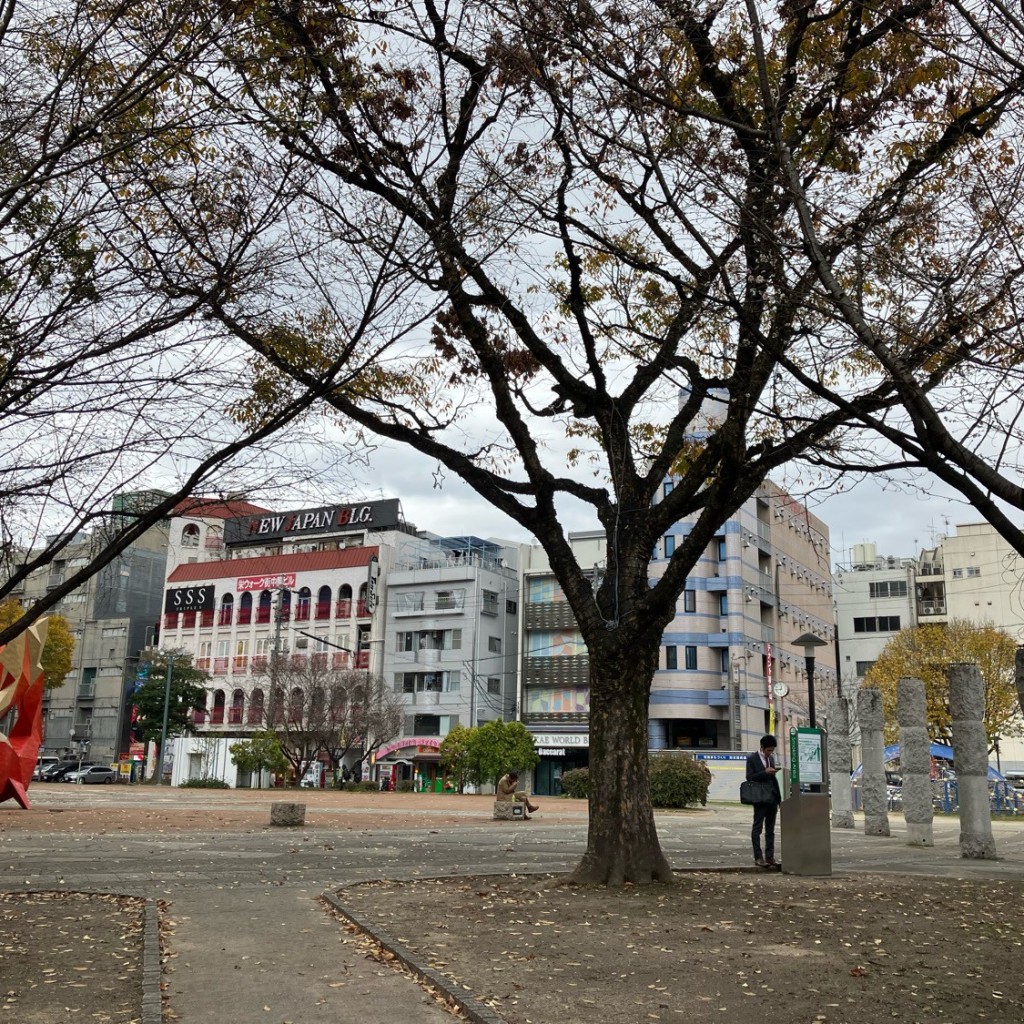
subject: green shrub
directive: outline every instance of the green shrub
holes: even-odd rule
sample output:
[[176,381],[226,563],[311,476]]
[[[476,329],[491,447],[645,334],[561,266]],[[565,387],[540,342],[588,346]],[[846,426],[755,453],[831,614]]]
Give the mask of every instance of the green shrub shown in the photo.
[[179,784],[178,788],[199,788],[222,789],[227,789],[231,788],[226,781],[216,778],[201,778],[197,779],[190,779]]
[[379,790],[379,783],[372,781],[362,781],[360,782],[350,782],[345,785],[345,791],[366,792],[373,792]]
[[697,804],[706,805],[708,789],[711,781],[711,772],[704,763],[683,752],[651,754],[649,760],[651,799],[653,807],[670,808],[681,808]]
[[413,780],[402,779],[398,781],[396,785],[396,792],[414,792],[414,784]]
[[563,795],[574,798],[587,799],[589,792],[589,769],[584,767],[563,772],[560,779]]

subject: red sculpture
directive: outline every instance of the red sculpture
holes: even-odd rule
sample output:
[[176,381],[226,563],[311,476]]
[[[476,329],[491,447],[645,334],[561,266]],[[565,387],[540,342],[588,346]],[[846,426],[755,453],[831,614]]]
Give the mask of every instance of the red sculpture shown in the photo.
[[41,706],[44,686],[43,674],[40,661],[47,630],[46,620],[42,619],[0,650],[0,721],[13,710],[17,716],[9,735],[0,734],[0,803],[13,797],[25,810],[30,807],[27,792],[37,760],[42,734]]

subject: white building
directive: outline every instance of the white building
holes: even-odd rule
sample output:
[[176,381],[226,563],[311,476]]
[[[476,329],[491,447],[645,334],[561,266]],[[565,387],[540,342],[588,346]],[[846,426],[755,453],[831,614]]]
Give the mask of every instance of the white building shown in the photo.
[[514,711],[514,677],[509,653],[518,595],[514,551],[475,537],[438,538],[405,523],[398,499],[273,513],[260,510],[197,529],[186,522],[173,535],[161,647],[191,651],[197,666],[213,675],[207,707],[194,715],[194,737],[181,739],[174,759],[173,782],[213,774],[233,785],[244,784],[226,752],[231,743],[263,726],[278,713],[267,706],[266,671],[274,651],[299,670],[310,660],[323,667],[362,670],[382,680],[407,706],[404,727],[382,750],[382,763],[399,777],[436,781],[440,739],[456,724],[472,724]]

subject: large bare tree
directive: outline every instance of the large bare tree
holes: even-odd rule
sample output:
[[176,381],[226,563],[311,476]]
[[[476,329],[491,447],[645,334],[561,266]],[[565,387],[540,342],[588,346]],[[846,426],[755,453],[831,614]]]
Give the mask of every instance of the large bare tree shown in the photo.
[[[188,276],[189,289],[153,286],[152,267],[161,262],[161,281],[170,281],[177,253],[167,245],[166,219],[188,216],[218,180],[201,158],[203,143],[203,108],[190,103],[183,77],[210,49],[218,24],[194,10],[173,10],[139,0],[76,0],[61,4],[8,2],[0,4],[0,598],[18,593],[28,575],[46,568],[84,530],[96,538],[95,556],[0,631],[0,644],[45,612],[196,491],[213,486],[242,491],[283,476],[275,453],[316,396],[295,388],[270,416],[254,415],[241,363],[225,329],[207,315],[209,301],[241,293],[264,273],[259,224],[208,220],[203,227],[222,260],[218,275]],[[163,169],[162,212],[133,201],[133,174],[141,149]],[[164,493],[154,500],[114,507],[118,493],[157,487]]]
[[[1022,87],[1014,23],[988,28],[995,4],[800,2],[633,0],[628,3],[483,0],[335,4],[265,0],[230,8],[194,3],[210,16],[216,66],[197,66],[189,88],[205,83],[213,144],[239,187],[222,214],[265,223],[273,260],[261,293],[203,295],[211,316],[253,350],[253,387],[270,411],[291,386],[325,389],[328,404],[352,429],[411,446],[461,478],[540,541],[577,617],[591,660],[591,780],[588,846],[575,877],[612,883],[671,878],[650,807],[646,754],[649,693],[662,635],[689,574],[727,517],[777,468],[800,459],[841,468],[858,461],[865,424],[884,431],[915,390],[974,374],[985,350],[950,339],[951,306],[987,321],[1014,315],[1018,271],[990,241],[996,217],[1013,237],[1023,204],[1010,157]],[[183,220],[164,288],[196,292],[222,261],[203,224],[218,217],[210,196],[197,217]],[[569,506],[589,506],[608,535],[608,565],[597,581],[575,559],[561,522]],[[157,210],[169,184],[152,155],[138,151],[133,198]],[[650,549],[681,520],[693,522],[660,580],[648,579]],[[901,374],[890,373],[864,323],[898,360]],[[920,449],[893,462],[923,464]]]

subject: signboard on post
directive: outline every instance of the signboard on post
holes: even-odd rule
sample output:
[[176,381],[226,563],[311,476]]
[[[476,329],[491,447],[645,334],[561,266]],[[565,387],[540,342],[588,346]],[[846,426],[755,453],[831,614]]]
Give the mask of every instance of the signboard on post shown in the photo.
[[816,728],[801,727],[790,731],[790,740],[791,778],[793,786],[808,785],[820,785],[825,781],[824,768],[824,749],[823,730]]

